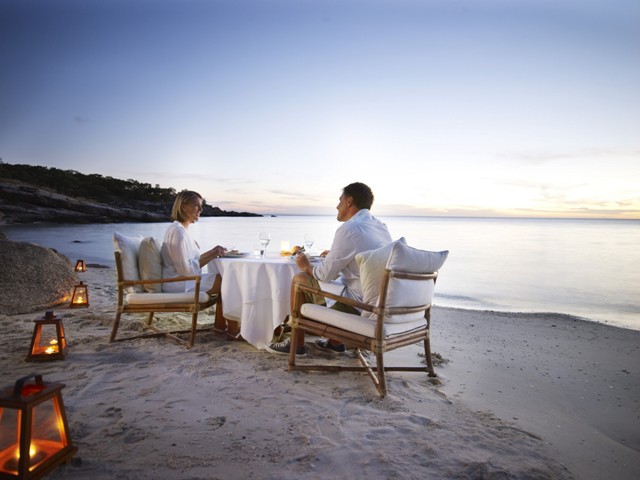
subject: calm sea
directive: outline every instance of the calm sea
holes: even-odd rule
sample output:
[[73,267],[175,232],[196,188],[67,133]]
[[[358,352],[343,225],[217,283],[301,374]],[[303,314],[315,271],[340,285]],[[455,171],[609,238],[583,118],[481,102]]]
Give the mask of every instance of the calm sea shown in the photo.
[[[640,331],[640,220],[598,220],[408,217],[380,217],[388,226],[394,239],[404,236],[410,245],[427,250],[450,250],[450,255],[440,273],[435,300],[436,305],[481,310],[563,313]],[[302,245],[305,233],[313,234],[315,241],[314,250],[329,248],[335,229],[340,225],[333,216],[278,216],[249,218],[204,218],[189,229],[203,249],[218,245],[249,251],[256,242],[260,231],[269,231],[272,239],[267,251],[276,254],[283,240],[293,245]],[[1,226],[0,230],[11,240],[27,241],[54,248],[74,260],[83,257],[90,263],[113,264],[112,233],[116,231],[131,235],[155,236],[162,239],[168,223],[126,223],[120,224]]]

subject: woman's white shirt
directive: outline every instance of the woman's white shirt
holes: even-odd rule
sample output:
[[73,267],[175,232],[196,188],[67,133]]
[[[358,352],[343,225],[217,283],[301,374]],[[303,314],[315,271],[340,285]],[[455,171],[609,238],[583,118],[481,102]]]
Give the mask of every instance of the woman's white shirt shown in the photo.
[[[180,222],[174,221],[168,228],[165,234],[161,252],[163,267],[162,278],[171,278],[179,276],[192,276],[201,274],[200,260],[200,249],[198,244],[192,239],[187,230]],[[163,292],[182,292],[193,290],[195,283],[194,281],[183,282],[167,283],[163,284]]]

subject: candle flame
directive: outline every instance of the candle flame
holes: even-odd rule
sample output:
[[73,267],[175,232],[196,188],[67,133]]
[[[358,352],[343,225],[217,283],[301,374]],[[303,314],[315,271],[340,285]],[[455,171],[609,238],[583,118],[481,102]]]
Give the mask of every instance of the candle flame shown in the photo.
[[[30,446],[29,453],[30,458],[33,458],[36,453],[36,450],[32,443]],[[19,448],[16,448],[15,453],[15,457],[18,461],[20,458],[20,453]]]
[[45,349],[45,353],[48,354],[52,354],[58,352],[59,348],[58,347],[58,343],[57,339],[54,339],[50,341],[50,346]]

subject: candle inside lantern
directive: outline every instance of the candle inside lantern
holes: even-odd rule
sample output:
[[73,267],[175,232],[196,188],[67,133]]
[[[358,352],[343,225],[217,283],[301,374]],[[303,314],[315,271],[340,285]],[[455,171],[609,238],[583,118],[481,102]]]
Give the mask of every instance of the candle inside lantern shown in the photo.
[[55,339],[54,339],[50,341],[50,346],[45,349],[45,353],[47,354],[51,354],[59,352],[58,351],[58,341]]
[[[29,450],[30,464],[31,464],[29,469],[33,470],[36,465],[47,457],[47,453],[44,451],[37,451],[31,443]],[[7,471],[17,471],[18,469],[20,457],[19,448],[16,448],[14,457],[8,459],[2,467]]]
[[78,307],[89,307],[89,298],[88,289],[86,285],[82,281],[74,287],[70,306],[73,308]]

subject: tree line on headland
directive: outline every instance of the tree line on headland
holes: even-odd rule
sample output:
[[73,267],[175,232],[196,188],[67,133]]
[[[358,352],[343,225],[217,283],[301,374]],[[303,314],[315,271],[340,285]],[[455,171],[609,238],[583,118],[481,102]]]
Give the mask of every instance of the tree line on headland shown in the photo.
[[[137,181],[132,179],[124,180],[97,174],[84,174],[74,170],[64,170],[51,167],[7,164],[0,159],[0,223],[30,223],[37,222],[82,223],[153,222],[169,221],[171,209],[177,193],[174,188],[166,188]],[[262,216],[256,213],[225,211],[204,202],[202,216]]]

